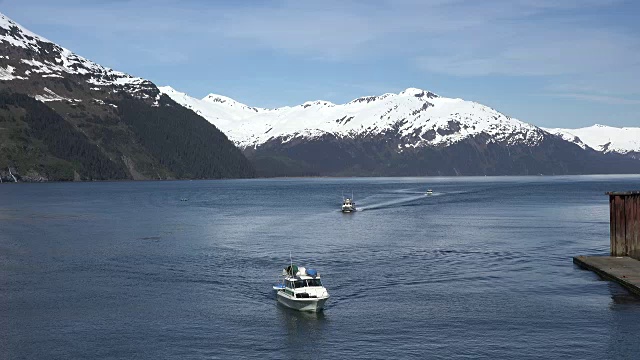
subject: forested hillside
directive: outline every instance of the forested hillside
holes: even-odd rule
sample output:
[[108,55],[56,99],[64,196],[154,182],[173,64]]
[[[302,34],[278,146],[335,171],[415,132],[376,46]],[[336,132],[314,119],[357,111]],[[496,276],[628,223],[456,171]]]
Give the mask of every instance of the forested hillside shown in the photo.
[[[180,106],[150,106],[135,99],[126,99],[118,102],[118,113],[123,122],[130,126],[139,141],[161,165],[165,167],[174,174],[180,174],[179,178],[207,178],[250,177],[254,176],[254,170],[239,149],[232,145],[225,135],[203,118],[197,115],[192,111]],[[162,105],[174,102],[164,95],[159,101]]]
[[[77,120],[75,126],[45,104],[27,95],[0,91],[0,177],[2,181],[91,180],[111,180],[140,178],[143,172],[155,171],[159,179],[183,178],[194,179],[255,176],[253,168],[239,150],[230,144],[223,133],[191,111],[179,106],[171,106],[172,99],[160,99],[165,106],[152,106],[134,99],[123,99],[117,103],[118,116],[105,120],[99,118],[93,119],[89,116]],[[129,155],[124,153],[126,143],[135,143],[144,152]],[[132,158],[137,163],[146,163],[149,168],[134,168]]]
[[10,169],[17,179],[35,181],[48,179],[63,180],[90,180],[127,179],[128,175],[121,161],[114,161],[109,158],[83,134],[66,121],[61,116],[44,104],[26,95],[4,92],[0,92],[0,175],[5,182],[15,180],[9,173]]

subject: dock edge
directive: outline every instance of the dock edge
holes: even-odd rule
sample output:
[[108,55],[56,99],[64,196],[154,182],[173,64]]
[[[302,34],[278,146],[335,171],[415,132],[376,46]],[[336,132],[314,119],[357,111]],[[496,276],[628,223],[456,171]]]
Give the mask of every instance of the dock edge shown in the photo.
[[[603,278],[613,281],[619,284],[631,292],[639,296],[640,296],[640,287],[624,279],[593,264],[589,262],[589,256],[574,256],[573,259],[573,263],[583,268],[594,272]],[[601,256],[598,258],[606,258],[606,256]]]

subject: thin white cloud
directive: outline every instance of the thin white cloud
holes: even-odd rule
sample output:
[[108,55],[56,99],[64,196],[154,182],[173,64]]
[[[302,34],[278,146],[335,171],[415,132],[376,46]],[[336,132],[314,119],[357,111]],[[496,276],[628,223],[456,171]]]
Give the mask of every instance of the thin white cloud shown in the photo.
[[[543,79],[542,89],[560,96],[612,104],[634,104],[640,81],[640,38],[636,30],[608,21],[597,21],[596,11],[607,11],[624,2],[617,0],[498,0],[474,1],[450,0],[418,0],[340,1],[306,2],[290,0],[263,2],[221,2],[152,0],[87,2],[78,0],[39,1],[35,0],[0,1],[9,16],[18,15],[33,22],[64,27],[73,32],[92,32],[99,39],[122,39],[121,47],[157,62],[180,63],[198,57],[242,53],[249,57],[260,51],[272,52],[291,62],[301,58],[353,63],[378,61],[392,66],[419,69],[425,73],[461,77],[532,77]],[[553,89],[559,82],[565,85],[565,89]],[[372,73],[372,82],[379,82]]]
[[[22,0],[17,8],[13,2],[3,0],[0,4],[39,22],[109,34],[127,34],[131,36],[154,36],[148,42],[153,43],[167,37],[183,36],[188,41],[199,41],[204,48],[219,43],[249,51],[256,48],[266,48],[298,55],[335,60],[356,60],[368,57],[403,56],[414,59],[425,70],[450,74],[470,75],[500,73],[532,75],[553,74],[573,69],[566,63],[575,63],[579,56],[595,64],[599,61],[610,64],[607,54],[615,59],[638,51],[637,36],[595,27],[588,21],[581,22],[566,15],[566,10],[578,11],[591,8],[606,7],[619,2],[615,0],[536,0],[498,0],[476,1],[444,0],[406,0],[301,2],[293,1],[253,2],[251,6],[241,3],[148,0],[86,3],[72,0],[50,2]],[[544,15],[557,15],[554,11],[562,11],[563,17],[548,21]]]
[[566,98],[570,98],[579,100],[595,102],[608,104],[613,105],[640,105],[640,99],[631,99],[620,97],[615,96],[599,95],[595,94],[573,93],[559,93],[557,94],[551,94],[551,96]]
[[228,38],[247,41],[252,45],[280,50],[296,54],[309,55],[314,57],[334,60],[357,56],[366,44],[372,42],[379,34],[379,28],[367,18],[349,13],[342,13],[321,9],[296,8],[294,9],[264,9],[259,12],[239,12],[227,13],[224,18],[224,31],[218,35]]
[[561,27],[536,31],[522,28],[513,30],[510,37],[497,39],[491,36],[491,32],[498,32],[497,29],[488,29],[484,38],[476,41],[474,49],[458,49],[450,47],[443,49],[436,55],[416,56],[415,61],[418,66],[427,71],[459,76],[507,75],[512,76],[541,76],[571,74],[588,74],[595,71],[605,71],[626,66],[634,66],[640,62],[640,44],[636,38],[623,34],[614,33],[607,30]]

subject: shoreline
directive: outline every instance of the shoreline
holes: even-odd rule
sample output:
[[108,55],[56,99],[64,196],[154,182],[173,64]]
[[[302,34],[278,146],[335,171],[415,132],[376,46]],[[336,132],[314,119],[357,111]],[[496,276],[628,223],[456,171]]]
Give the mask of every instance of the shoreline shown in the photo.
[[432,176],[428,175],[422,176],[302,176],[280,177],[261,177],[239,178],[208,178],[186,179],[144,179],[140,180],[126,179],[94,180],[85,180],[73,181],[58,180],[36,181],[3,181],[0,186],[7,184],[45,184],[50,183],[54,184],[69,183],[98,183],[129,182],[133,183],[154,182],[204,181],[254,180],[286,180],[291,179],[302,180],[307,179],[311,180],[316,179],[371,179],[375,178],[386,179],[463,179],[468,178],[481,179],[531,178],[535,179],[546,178],[557,178],[568,177],[572,178],[587,177],[626,177],[631,178],[636,177],[640,177],[640,173],[624,173],[622,174],[575,174],[553,175],[458,175],[444,176],[438,175]]

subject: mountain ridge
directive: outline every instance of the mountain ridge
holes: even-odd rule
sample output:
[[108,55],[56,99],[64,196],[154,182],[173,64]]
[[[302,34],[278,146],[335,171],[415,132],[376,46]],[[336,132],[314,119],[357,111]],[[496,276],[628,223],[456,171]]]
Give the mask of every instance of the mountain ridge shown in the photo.
[[391,93],[357,98],[344,104],[335,104],[323,100],[308,101],[298,105],[272,109],[255,108],[225,97],[224,101],[210,101],[220,96],[211,94],[202,99],[197,99],[169,87],[160,87],[162,92],[184,106],[193,110],[224,131],[229,137],[253,161],[260,174],[271,176],[302,176],[306,174],[347,176],[354,175],[473,175],[619,173],[640,172],[640,162],[622,155],[602,152],[568,141],[562,136],[503,114],[494,109],[476,102],[440,96],[428,90],[409,88],[397,94]]
[[[0,180],[17,175],[27,178],[92,180],[110,177],[136,179],[251,177],[257,173],[262,176],[352,175],[356,176],[491,175],[611,173],[640,173],[640,161],[612,152],[603,153],[567,140],[562,136],[508,116],[482,104],[457,98],[446,98],[427,90],[408,88],[402,92],[360,97],[341,105],[321,100],[274,109],[252,107],[222,95],[210,94],[198,100],[169,87],[157,87],[153,82],[99,65],[25,29],[0,13],[0,92],[7,92],[3,120],[10,125],[11,133],[0,133],[6,140],[2,145],[6,157],[0,157]],[[15,102],[11,97],[13,93],[26,95],[53,110],[60,118],[50,115],[62,135],[58,140],[46,137],[48,123],[31,118],[26,121],[22,114],[38,117],[37,105],[26,100]],[[103,165],[93,169],[81,155],[89,146]],[[67,139],[76,139],[77,151],[64,152],[59,147]],[[26,149],[36,149],[42,156],[29,156]],[[46,127],[34,132],[30,124]]]
[[[432,92],[417,88],[409,88],[397,94],[387,93],[381,95],[360,97],[343,104],[336,104],[323,100],[307,101],[301,104],[293,106],[286,106],[272,109],[252,107],[225,96],[211,93],[202,99],[194,98],[169,86],[164,86],[159,89],[178,102],[202,115],[214,124],[219,124],[222,128],[234,126],[233,122],[241,121],[250,118],[254,118],[266,113],[283,112],[300,107],[324,106],[333,108],[358,103],[366,103],[390,97],[395,97],[407,94],[421,94],[426,93],[428,98],[444,98]],[[538,127],[534,125],[525,123],[551,134],[560,136],[564,139],[582,147],[588,146],[593,149],[604,153],[613,152],[623,154],[635,152],[640,152],[640,128],[628,127],[618,127],[596,124],[592,126],[574,129]],[[221,110],[226,103],[231,103],[238,111],[228,114]],[[237,138],[233,140],[241,147],[250,145],[250,141],[243,139],[239,133]],[[211,99],[223,99],[212,102],[218,103],[220,109],[215,109],[211,104]],[[484,108],[492,109],[476,102],[470,102]],[[225,130],[233,134],[235,129],[229,127]],[[465,100],[458,98],[448,100],[466,102]],[[302,133],[305,129],[300,128],[297,132]],[[509,119],[519,121],[504,115]],[[588,139],[583,143],[582,138]],[[226,123],[230,119],[234,121]]]
[[405,146],[430,146],[451,144],[463,138],[485,132],[504,140],[500,130],[506,128],[514,141],[533,142],[539,141],[541,129],[505,115],[491,108],[478,103],[457,99],[441,97],[430,91],[414,88],[409,88],[397,94],[389,93],[376,96],[361,97],[344,104],[335,104],[323,100],[309,101],[296,106],[271,109],[255,108],[242,104],[242,108],[229,109],[224,103],[209,103],[206,99],[198,100],[171,88],[161,87],[160,90],[178,102],[202,115],[208,120],[223,130],[241,148],[260,145],[274,138],[315,137],[330,133],[340,137],[355,137],[365,134],[379,134],[397,127],[403,137],[407,139]]
[[574,143],[582,147],[587,146],[598,151],[605,153],[610,153],[629,154],[632,156],[640,155],[640,127],[615,127],[606,125],[596,124],[591,126],[573,129],[561,128],[544,128],[549,132],[561,136],[566,140]]

